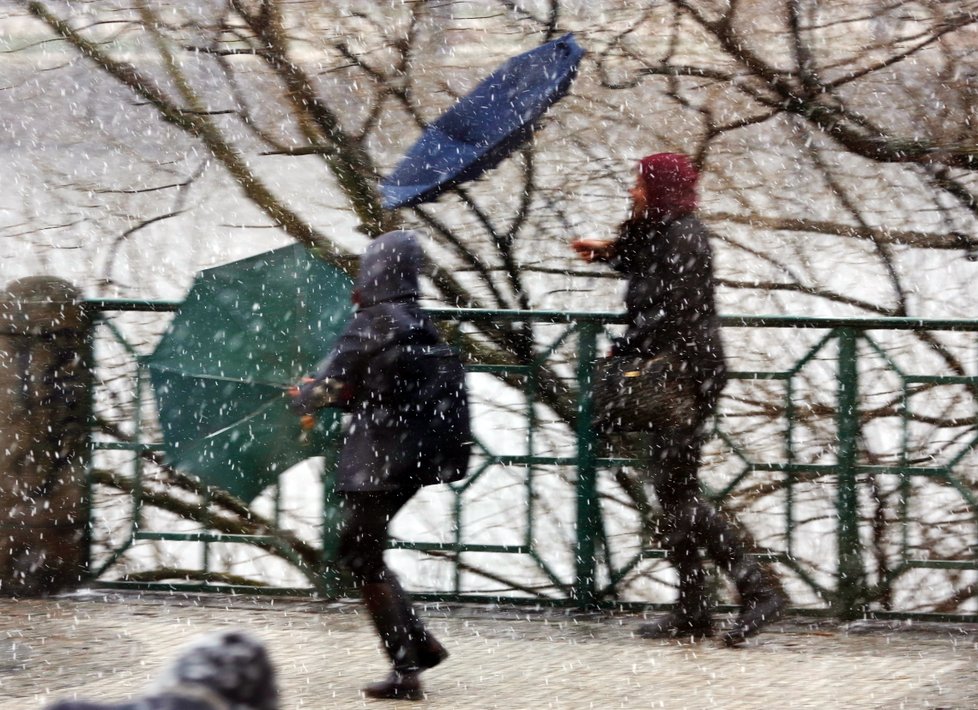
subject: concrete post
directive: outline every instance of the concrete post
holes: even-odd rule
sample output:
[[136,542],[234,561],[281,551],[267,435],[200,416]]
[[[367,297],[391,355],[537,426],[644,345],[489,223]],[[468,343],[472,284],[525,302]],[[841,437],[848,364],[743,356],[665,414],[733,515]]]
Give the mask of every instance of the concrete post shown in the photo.
[[86,480],[91,402],[91,319],[76,288],[62,280],[48,277],[32,277],[16,281],[0,294],[0,594],[26,596],[53,593],[78,584],[86,570],[88,550],[88,488]]

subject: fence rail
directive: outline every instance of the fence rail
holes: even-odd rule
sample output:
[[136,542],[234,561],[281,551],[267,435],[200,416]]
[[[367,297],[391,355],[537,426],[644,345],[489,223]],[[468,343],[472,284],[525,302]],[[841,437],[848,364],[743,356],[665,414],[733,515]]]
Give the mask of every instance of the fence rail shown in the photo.
[[[797,607],[849,618],[863,613],[978,619],[974,590],[978,573],[978,374],[978,321],[901,318],[810,318],[783,316],[725,316],[722,321],[732,371],[702,468],[707,495],[741,519],[756,541],[756,552],[782,572]],[[573,605],[666,603],[672,598],[670,573],[650,532],[657,511],[644,496],[640,460],[602,450],[591,429],[590,376],[607,334],[622,324],[623,314],[435,309],[428,311],[460,338],[478,339],[488,326],[532,331],[534,350],[522,358],[474,360],[468,364],[476,405],[476,454],[469,478],[434,495],[431,509],[452,522],[395,539],[396,552],[439,566],[419,596],[456,599],[498,598]],[[343,583],[330,563],[338,512],[329,495],[330,461],[322,467],[322,501],[316,537],[291,528],[283,517],[282,492],[274,485],[261,524],[237,533],[209,524],[222,495],[180,478],[181,491],[168,480],[164,492],[196,514],[194,529],[158,529],[149,511],[160,504],[161,488],[147,484],[144,471],[159,460],[140,353],[125,334],[125,314],[158,314],[179,308],[176,302],[97,300],[88,304],[100,313],[100,340],[116,359],[129,357],[134,406],[122,407],[110,397],[95,397],[129,418],[101,428],[92,445],[109,464],[93,466],[92,485],[115,493],[92,505],[92,580],[98,585],[256,590],[254,579],[215,569],[213,549],[230,545],[265,551],[299,572],[308,584],[282,585],[271,579],[262,592],[337,594]],[[200,556],[195,568],[132,560],[139,544],[196,546]],[[117,523],[115,535],[99,533],[109,518]],[[120,469],[119,451],[130,456]],[[107,435],[113,426],[126,436]]]

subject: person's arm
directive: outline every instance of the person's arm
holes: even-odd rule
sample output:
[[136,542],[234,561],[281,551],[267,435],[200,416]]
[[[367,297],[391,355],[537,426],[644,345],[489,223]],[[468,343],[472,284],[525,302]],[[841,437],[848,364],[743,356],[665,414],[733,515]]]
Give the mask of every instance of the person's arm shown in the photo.
[[384,327],[384,318],[373,317],[363,311],[359,311],[338,339],[333,349],[320,365],[315,375],[303,379],[294,391],[292,407],[298,414],[309,414],[325,406],[345,407],[354,396],[367,364],[389,341],[391,329]]
[[650,270],[648,266],[658,260],[658,253],[661,249],[661,241],[653,236],[653,228],[646,224],[638,221],[628,220],[619,226],[618,237],[614,240],[608,264],[617,271],[627,275],[637,274],[646,275]]
[[657,248],[656,241],[652,236],[650,227],[642,222],[630,220],[620,224],[617,239],[579,238],[572,241],[571,246],[581,259],[587,262],[605,262],[615,270],[626,274],[644,271],[643,264],[652,259]]
[[589,263],[596,262],[606,262],[613,258],[615,249],[615,241],[608,239],[579,238],[571,241],[571,247],[577,254],[580,258]]

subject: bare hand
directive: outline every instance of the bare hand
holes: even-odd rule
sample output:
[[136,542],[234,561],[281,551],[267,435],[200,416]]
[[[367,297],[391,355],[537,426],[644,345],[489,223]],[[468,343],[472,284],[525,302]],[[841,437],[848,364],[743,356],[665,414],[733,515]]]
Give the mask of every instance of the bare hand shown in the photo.
[[578,238],[572,241],[571,246],[581,259],[587,262],[602,261],[608,260],[613,254],[613,247],[614,241],[609,239]]

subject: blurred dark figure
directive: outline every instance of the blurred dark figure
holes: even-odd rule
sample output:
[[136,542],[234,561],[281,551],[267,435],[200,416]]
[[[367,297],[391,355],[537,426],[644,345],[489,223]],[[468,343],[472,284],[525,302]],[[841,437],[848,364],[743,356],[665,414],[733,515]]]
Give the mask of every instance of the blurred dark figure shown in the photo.
[[47,710],[275,710],[279,707],[275,672],[264,647],[260,641],[240,631],[228,631],[208,635],[187,648],[161,677],[153,691],[138,700],[116,704],[65,700],[50,706]]
[[[748,556],[743,538],[736,528],[701,496],[697,473],[707,425],[726,380],[726,368],[715,304],[710,233],[695,216],[698,173],[686,155],[663,153],[641,159],[632,195],[632,215],[620,227],[617,239],[577,239],[570,245],[586,262],[604,261],[628,278],[625,300],[629,321],[625,334],[614,342],[613,355],[651,363],[650,367],[676,391],[689,395],[679,411],[664,417],[668,425],[651,426],[644,432],[649,460],[648,478],[662,506],[665,527],[663,540],[679,578],[679,599],[674,612],[639,628],[642,637],[706,637],[714,634],[700,547],[733,579],[741,599],[741,613],[723,639],[727,645],[738,645],[781,614],[787,601],[776,578]],[[630,422],[619,422],[625,430]],[[645,367],[639,363],[634,374]]]
[[446,659],[448,651],[427,631],[395,574],[384,563],[390,521],[422,486],[460,480],[466,473],[471,443],[463,365],[453,350],[442,342],[435,325],[419,306],[419,274],[424,256],[413,231],[395,231],[376,237],[361,257],[353,298],[359,309],[316,375],[297,388],[293,408],[305,416],[324,406],[342,407],[352,412],[339,461],[335,484],[346,511],[339,547],[339,562],[351,571],[393,667],[387,678],[362,690],[370,698],[419,700],[423,695],[419,674]]

